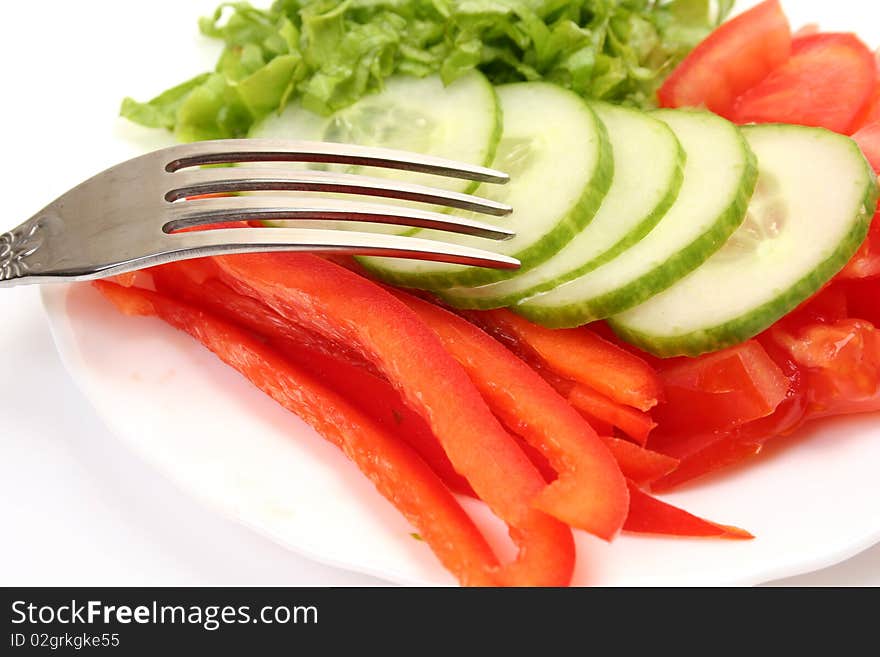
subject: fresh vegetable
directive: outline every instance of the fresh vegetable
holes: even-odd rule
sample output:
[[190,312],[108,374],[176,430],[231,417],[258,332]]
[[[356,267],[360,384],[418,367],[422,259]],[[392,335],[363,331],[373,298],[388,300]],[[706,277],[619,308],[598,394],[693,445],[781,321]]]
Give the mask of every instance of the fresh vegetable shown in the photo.
[[[486,166],[492,164],[501,135],[502,119],[500,106],[494,89],[478,71],[471,71],[445,87],[438,74],[419,79],[409,76],[395,76],[388,79],[381,92],[369,95],[329,117],[321,117],[292,102],[282,113],[270,115],[251,129],[249,137],[295,139],[349,143],[399,149]],[[360,173],[374,177],[385,177],[457,192],[472,192],[479,183],[451,177],[427,176],[422,173],[372,167],[344,167],[349,173]],[[385,226],[381,232],[403,233],[412,229]],[[358,230],[377,230],[360,222]]]
[[505,310],[467,311],[464,316],[510,347],[518,354],[538,359],[558,375],[580,383],[619,403],[647,411],[656,405],[663,395],[662,385],[656,374],[644,361],[600,337],[588,329],[549,330]]
[[705,435],[728,432],[751,421],[771,415],[788,395],[791,383],[782,370],[757,341],[752,341],[694,359],[683,359],[661,371],[667,401],[658,406],[653,415],[660,427],[650,438],[651,448],[680,458],[692,451],[694,440],[701,443]]
[[150,270],[154,285],[161,293],[207,311],[224,320],[251,331],[265,339],[298,367],[308,372],[370,417],[386,430],[403,439],[428,463],[437,475],[455,492],[474,495],[466,480],[457,473],[423,418],[405,404],[398,393],[369,363],[347,345],[329,341],[288,321],[254,298],[241,295],[217,279],[219,271],[210,258],[163,265]]
[[592,422],[597,419],[617,428],[640,445],[644,446],[649,434],[656,425],[651,416],[646,413],[616,402],[582,384],[574,384],[568,393],[566,398],[571,405]]
[[646,449],[626,440],[609,436],[603,436],[602,438],[617,461],[623,475],[638,485],[647,485],[676,470],[678,464],[678,460],[658,452]]
[[517,304],[516,311],[537,322],[550,327],[571,327],[617,314],[645,301],[674,283],[696,268],[715,252],[743,221],[748,201],[754,189],[757,173],[754,156],[739,130],[726,120],[708,113],[676,110],[660,110],[653,115],[670,125],[687,154],[682,187],[675,202],[652,231],[642,239],[608,263],[551,291],[535,296]]
[[734,100],[761,80],[788,60],[791,48],[791,36],[789,24],[778,0],[767,0],[727,22],[714,31],[694,49],[666,80],[657,93],[663,107],[703,107],[731,119]]
[[852,139],[826,131],[796,126],[769,125],[744,127],[743,131],[760,164],[760,180],[743,225],[714,256],[673,286],[610,321],[612,328],[628,341],[657,355],[695,355],[733,345],[755,336],[815,293],[851,259],[864,239],[877,201],[876,177]]
[[364,357],[374,363],[402,396],[427,422],[455,468],[465,478],[480,498],[511,528],[511,536],[519,548],[517,560],[503,566],[498,576],[501,583],[525,585],[564,585],[570,580],[574,559],[574,547],[570,529],[530,505],[545,488],[545,481],[513,440],[499,424],[460,365],[446,351],[434,333],[410,309],[386,290],[354,273],[316,256],[290,253],[216,257],[225,282],[242,294],[255,297],[291,322],[297,323],[334,341],[345,342],[361,350]]
[[730,539],[749,539],[754,538],[750,533],[737,527],[717,524],[703,519],[655,498],[641,490],[638,486],[630,482],[630,493],[631,497],[630,512],[623,529],[630,532],[696,537],[712,537]]
[[606,540],[612,539],[622,525],[627,513],[628,499],[625,481],[612,455],[593,430],[564,399],[528,366],[495,340],[467,321],[434,305],[406,294],[398,293],[398,297],[412,309],[436,334],[448,352],[461,364],[494,413],[510,429],[545,456],[558,476],[533,502],[534,506],[574,527],[584,529]]
[[[451,288],[438,293],[450,304],[460,308],[497,308],[511,305],[522,299],[554,288],[563,283],[580,276],[611,260],[644,237],[660,220],[675,200],[681,185],[685,154],[674,134],[667,125],[645,113],[631,109],[596,103],[593,108],[606,128],[614,159],[614,173],[611,186],[596,216],[559,252],[541,265],[498,282],[478,287]],[[646,157],[650,159],[651,166],[645,166]]]
[[123,312],[134,315],[155,315],[177,328],[190,334],[280,404],[300,416],[328,440],[339,447],[373,483],[379,491],[403,513],[444,565],[465,585],[495,585],[498,562],[491,549],[472,521],[438,478],[414,452],[333,391],[305,372],[297,368],[275,351],[243,331],[207,313],[147,290],[99,281],[94,284]]
[[[506,85],[497,88],[503,116],[503,134],[492,167],[510,174],[512,180],[505,185],[484,184],[475,193],[510,205],[514,212],[506,217],[484,218],[517,232],[513,238],[492,245],[493,251],[513,256],[520,260],[522,269],[527,270],[545,261],[563,247],[584,226],[592,220],[610,186],[613,173],[613,157],[604,126],[587,103],[574,94],[552,84],[532,82]],[[506,276],[502,270],[396,258],[364,257],[359,261],[374,274],[389,282],[426,289],[463,285],[480,285]],[[423,230],[413,235],[483,248],[487,245],[482,238]]]
[[584,97],[645,106],[654,104],[654,91],[677,62],[727,14],[733,2],[721,0],[715,12],[707,0],[671,0],[663,3],[644,0],[565,0],[442,2],[419,0],[372,2],[333,0],[278,0],[267,10],[256,9],[245,2],[223,3],[212,17],[200,20],[201,32],[226,44],[214,71],[197,76],[144,103],[125,99],[121,115],[143,125],[171,129],[182,141],[246,136],[252,124],[296,99],[311,112],[326,115],[381,89],[386,79],[395,74],[423,77],[438,72],[447,85],[477,68],[494,84],[544,79],[568,88]]
[[798,38],[793,42],[791,56],[784,64],[772,72],[761,82],[750,88],[737,99],[733,112],[733,119],[739,123],[758,122],[780,122],[825,128],[844,134],[849,133],[871,99],[877,83],[877,70],[873,53],[853,34],[819,33]]

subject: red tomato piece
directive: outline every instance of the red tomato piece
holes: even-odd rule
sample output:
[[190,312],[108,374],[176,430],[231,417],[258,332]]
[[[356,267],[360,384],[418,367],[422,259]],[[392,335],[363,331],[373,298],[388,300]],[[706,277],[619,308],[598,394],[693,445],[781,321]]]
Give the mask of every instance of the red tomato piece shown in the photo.
[[874,217],[866,240],[846,266],[837,276],[837,280],[867,279],[880,277],[880,220],[878,220],[879,211]]
[[738,123],[756,123],[779,122],[822,127],[848,135],[873,94],[877,79],[877,68],[873,54],[855,35],[846,33],[820,33],[799,38],[792,45],[791,58],[759,83],[746,91],[738,98],[734,106],[732,117]]
[[729,116],[736,98],[762,80],[772,71],[785,63],[789,56],[791,47],[791,36],[789,24],[778,0],[768,0],[726,22],[716,29],[683,60],[667,79],[658,92],[660,104],[665,107],[705,107],[723,116]]
[[655,408],[654,417],[658,424],[657,435],[651,438],[651,446],[665,453],[678,454],[670,451],[671,443],[680,443],[692,436],[729,429],[771,414],[785,397],[790,384],[783,372],[755,339],[740,345],[678,363],[660,373],[665,385],[667,402]]
[[880,120],[865,124],[852,135],[871,165],[875,172],[880,173]]
[[774,340],[787,351],[803,372],[807,387],[808,417],[818,417],[880,410],[880,331],[870,322],[858,319],[846,319],[831,323],[818,323],[808,324],[793,332],[777,326],[771,332]]
[[836,286],[841,288],[845,293],[847,300],[849,316],[853,318],[867,320],[876,326],[880,326],[880,279],[874,278],[872,279],[848,281],[840,283]]

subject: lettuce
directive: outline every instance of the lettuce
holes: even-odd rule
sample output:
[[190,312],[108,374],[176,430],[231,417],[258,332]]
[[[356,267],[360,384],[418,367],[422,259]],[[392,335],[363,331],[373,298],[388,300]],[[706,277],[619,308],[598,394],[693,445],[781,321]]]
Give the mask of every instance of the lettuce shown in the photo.
[[584,97],[645,107],[654,106],[656,90],[670,70],[729,13],[733,0],[452,0],[277,0],[269,10],[258,9],[245,2],[224,3],[212,16],[200,20],[201,32],[226,43],[215,70],[182,83],[146,102],[124,99],[121,115],[142,125],[170,129],[183,141],[244,136],[254,122],[284,107],[293,97],[313,111],[326,115],[382,88],[383,80],[394,73],[424,76],[439,72],[446,84],[477,67],[494,83],[543,79],[571,89]]

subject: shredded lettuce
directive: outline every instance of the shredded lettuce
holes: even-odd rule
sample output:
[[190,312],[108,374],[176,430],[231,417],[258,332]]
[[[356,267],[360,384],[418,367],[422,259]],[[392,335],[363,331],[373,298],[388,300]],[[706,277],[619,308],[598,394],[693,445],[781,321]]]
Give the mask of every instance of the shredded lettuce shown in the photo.
[[139,124],[172,130],[182,141],[245,136],[252,124],[296,98],[305,108],[326,115],[380,89],[385,78],[395,73],[423,76],[439,72],[447,84],[476,67],[494,83],[544,79],[571,89],[585,97],[645,107],[654,106],[656,90],[670,70],[729,13],[734,0],[417,0],[277,0],[270,9],[258,9],[245,2],[227,2],[199,23],[201,32],[226,44],[214,71],[181,83],[145,103],[125,98],[120,114]]

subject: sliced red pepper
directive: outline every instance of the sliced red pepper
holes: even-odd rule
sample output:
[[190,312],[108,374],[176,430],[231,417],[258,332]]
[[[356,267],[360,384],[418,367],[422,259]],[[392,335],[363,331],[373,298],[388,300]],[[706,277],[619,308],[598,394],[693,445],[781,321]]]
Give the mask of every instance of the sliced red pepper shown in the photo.
[[640,485],[647,485],[674,471],[678,465],[678,460],[663,454],[646,449],[626,440],[608,436],[600,436],[613,455],[624,476]]
[[583,384],[620,403],[646,411],[653,407],[662,397],[662,384],[651,367],[638,357],[602,338],[585,327],[570,329],[549,329],[533,323],[507,310],[501,309],[488,311],[463,311],[463,315],[518,353],[530,352],[538,357],[552,370],[563,377]]
[[751,539],[755,537],[748,532],[735,526],[723,525],[700,518],[688,512],[664,502],[644,492],[634,483],[630,482],[630,512],[623,529],[634,532],[680,536],[732,539]]
[[289,358],[340,394],[387,429],[408,442],[452,490],[471,496],[475,496],[468,482],[455,471],[445,453],[423,418],[407,406],[393,387],[382,377],[373,373],[374,367],[352,350],[329,342],[322,337],[289,322],[257,300],[239,294],[220,281],[210,277],[219,273],[214,262],[194,260],[157,267],[150,270],[157,289],[163,293],[209,311],[221,318],[246,328],[268,339]]
[[872,97],[877,81],[877,68],[873,54],[855,35],[840,33],[820,33],[798,38],[792,45],[791,56],[786,62],[740,96],[736,101],[732,118],[739,123],[758,123],[779,122],[822,127],[844,134],[850,133]]
[[570,404],[589,419],[595,418],[602,422],[606,422],[619,429],[642,446],[646,444],[649,434],[656,424],[648,414],[635,409],[613,401],[601,394],[582,384],[575,384],[571,389],[567,397]]
[[466,320],[435,305],[401,292],[394,293],[434,331],[447,351],[461,364],[492,410],[510,430],[542,453],[559,475],[534,501],[536,507],[574,527],[583,529],[609,541],[620,529],[627,514],[628,500],[625,481],[612,455],[594,431],[558,393],[527,365],[494,339]]
[[274,350],[240,329],[205,312],[156,293],[137,288],[126,288],[100,280],[94,285],[124,312],[137,315],[155,315],[177,328],[190,334],[280,404],[303,419],[328,440],[338,446],[374,484],[380,492],[403,513],[446,567],[465,585],[496,585],[494,574],[498,567],[497,560],[482,535],[443,483],[412,450],[316,379],[293,365]]
[[564,585],[570,581],[574,563],[574,545],[570,529],[532,506],[548,485],[508,433],[499,424],[460,365],[446,352],[436,335],[408,307],[380,286],[342,267],[312,255],[285,253],[217,257],[224,281],[239,292],[257,298],[284,317],[328,338],[361,350],[364,357],[374,363],[414,410],[418,411],[428,423],[456,470],[466,478],[479,497],[511,527],[511,536],[520,549],[516,561],[502,567],[498,575],[502,583],[517,585]]
[[789,57],[791,46],[791,37],[789,24],[778,0],[767,0],[718,27],[681,62],[663,84],[658,93],[660,104],[665,107],[705,107],[728,118],[735,99],[744,92],[758,83],[776,68],[784,64]]

